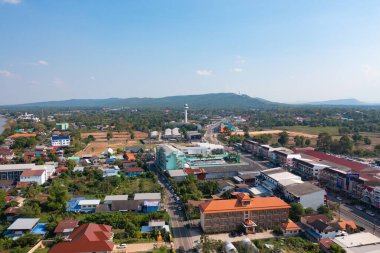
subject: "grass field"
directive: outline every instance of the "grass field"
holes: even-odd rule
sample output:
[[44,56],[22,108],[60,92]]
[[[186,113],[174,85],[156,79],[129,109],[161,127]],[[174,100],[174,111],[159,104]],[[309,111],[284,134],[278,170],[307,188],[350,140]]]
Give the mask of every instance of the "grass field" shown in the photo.
[[318,127],[300,126],[283,126],[285,127],[280,127],[277,129],[283,130],[297,132],[301,132],[306,134],[317,135],[324,132],[328,133],[333,136],[339,135],[338,127]]

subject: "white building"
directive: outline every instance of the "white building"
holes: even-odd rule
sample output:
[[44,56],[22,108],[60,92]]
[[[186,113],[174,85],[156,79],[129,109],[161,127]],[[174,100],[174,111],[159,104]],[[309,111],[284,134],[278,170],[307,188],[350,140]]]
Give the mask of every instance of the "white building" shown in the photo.
[[294,158],[291,170],[298,174],[302,176],[302,178],[309,180],[315,179],[319,179],[319,177],[320,171],[326,168],[330,168],[330,166],[324,164],[318,163],[312,160],[303,158]]
[[46,170],[26,170],[25,172],[24,170],[20,176],[20,182],[35,182],[39,185],[41,185],[45,183],[47,179],[47,175]]
[[84,200],[79,200],[78,205],[80,207],[80,211],[83,212],[88,212],[95,211],[97,206],[100,204],[100,200],[98,199],[82,199]]
[[55,135],[51,137],[51,146],[56,147],[65,147],[70,146],[71,139],[70,141],[70,136],[59,136]]
[[301,204],[305,208],[312,208],[315,210],[320,206],[324,204],[325,191],[321,188],[314,185],[309,182],[304,182],[300,184],[293,184],[283,187],[283,192],[286,198],[291,202],[296,202]]
[[340,246],[348,253],[379,253],[380,251],[380,238],[368,232],[362,232],[358,233],[355,233],[340,237],[336,237],[333,241],[334,242]]

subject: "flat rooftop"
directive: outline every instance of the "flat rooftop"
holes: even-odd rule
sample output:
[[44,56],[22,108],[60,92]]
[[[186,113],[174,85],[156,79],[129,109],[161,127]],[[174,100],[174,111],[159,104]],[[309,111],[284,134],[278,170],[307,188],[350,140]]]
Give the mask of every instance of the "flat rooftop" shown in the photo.
[[160,200],[161,198],[161,193],[135,193],[134,198],[134,200]]
[[305,183],[300,183],[292,184],[285,186],[285,189],[290,193],[296,196],[300,196],[305,195],[316,192],[323,191],[324,191],[323,189],[317,186],[316,186],[309,182],[303,182]]
[[19,218],[11,224],[8,228],[8,230],[32,230],[34,226],[38,223],[39,219],[40,218]]
[[[380,246],[380,238],[368,232],[359,232],[361,233],[349,234],[350,235],[340,237],[336,237],[333,241],[345,249],[351,249],[347,252],[379,252]],[[370,250],[368,249],[364,251],[363,247],[365,246],[369,246],[370,245],[374,245],[373,250]],[[372,251],[376,249],[378,251]],[[357,251],[356,249],[352,249],[353,248],[357,248]]]

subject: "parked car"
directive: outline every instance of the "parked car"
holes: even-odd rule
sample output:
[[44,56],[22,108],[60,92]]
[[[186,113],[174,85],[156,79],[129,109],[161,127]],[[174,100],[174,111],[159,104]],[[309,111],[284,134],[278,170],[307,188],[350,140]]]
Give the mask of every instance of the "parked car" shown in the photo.
[[342,201],[343,199],[342,198],[338,196],[337,199],[337,200]]
[[355,208],[361,211],[365,210],[364,209],[362,206],[358,205],[356,205]]
[[366,213],[371,216],[375,216],[375,213],[373,211],[367,210]]

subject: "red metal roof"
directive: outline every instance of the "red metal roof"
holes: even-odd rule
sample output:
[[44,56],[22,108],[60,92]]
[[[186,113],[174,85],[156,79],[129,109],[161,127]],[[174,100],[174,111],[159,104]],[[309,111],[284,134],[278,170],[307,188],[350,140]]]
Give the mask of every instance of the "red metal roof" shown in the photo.
[[350,168],[355,171],[360,171],[365,169],[369,167],[367,165],[351,161],[341,158],[330,155],[324,153],[311,150],[306,150],[302,152],[304,153],[304,154],[315,157],[319,159],[323,160],[343,166]]
[[137,167],[133,168],[128,168],[124,170],[128,173],[137,172],[143,172],[145,171],[141,168]]
[[109,240],[113,237],[112,231],[112,227],[107,225],[97,224],[89,223],[91,224],[83,224],[77,229],[69,236],[70,242],[62,242],[53,247],[48,253],[66,253],[70,248],[69,252],[73,253],[86,252],[105,252],[112,251],[115,244]]

